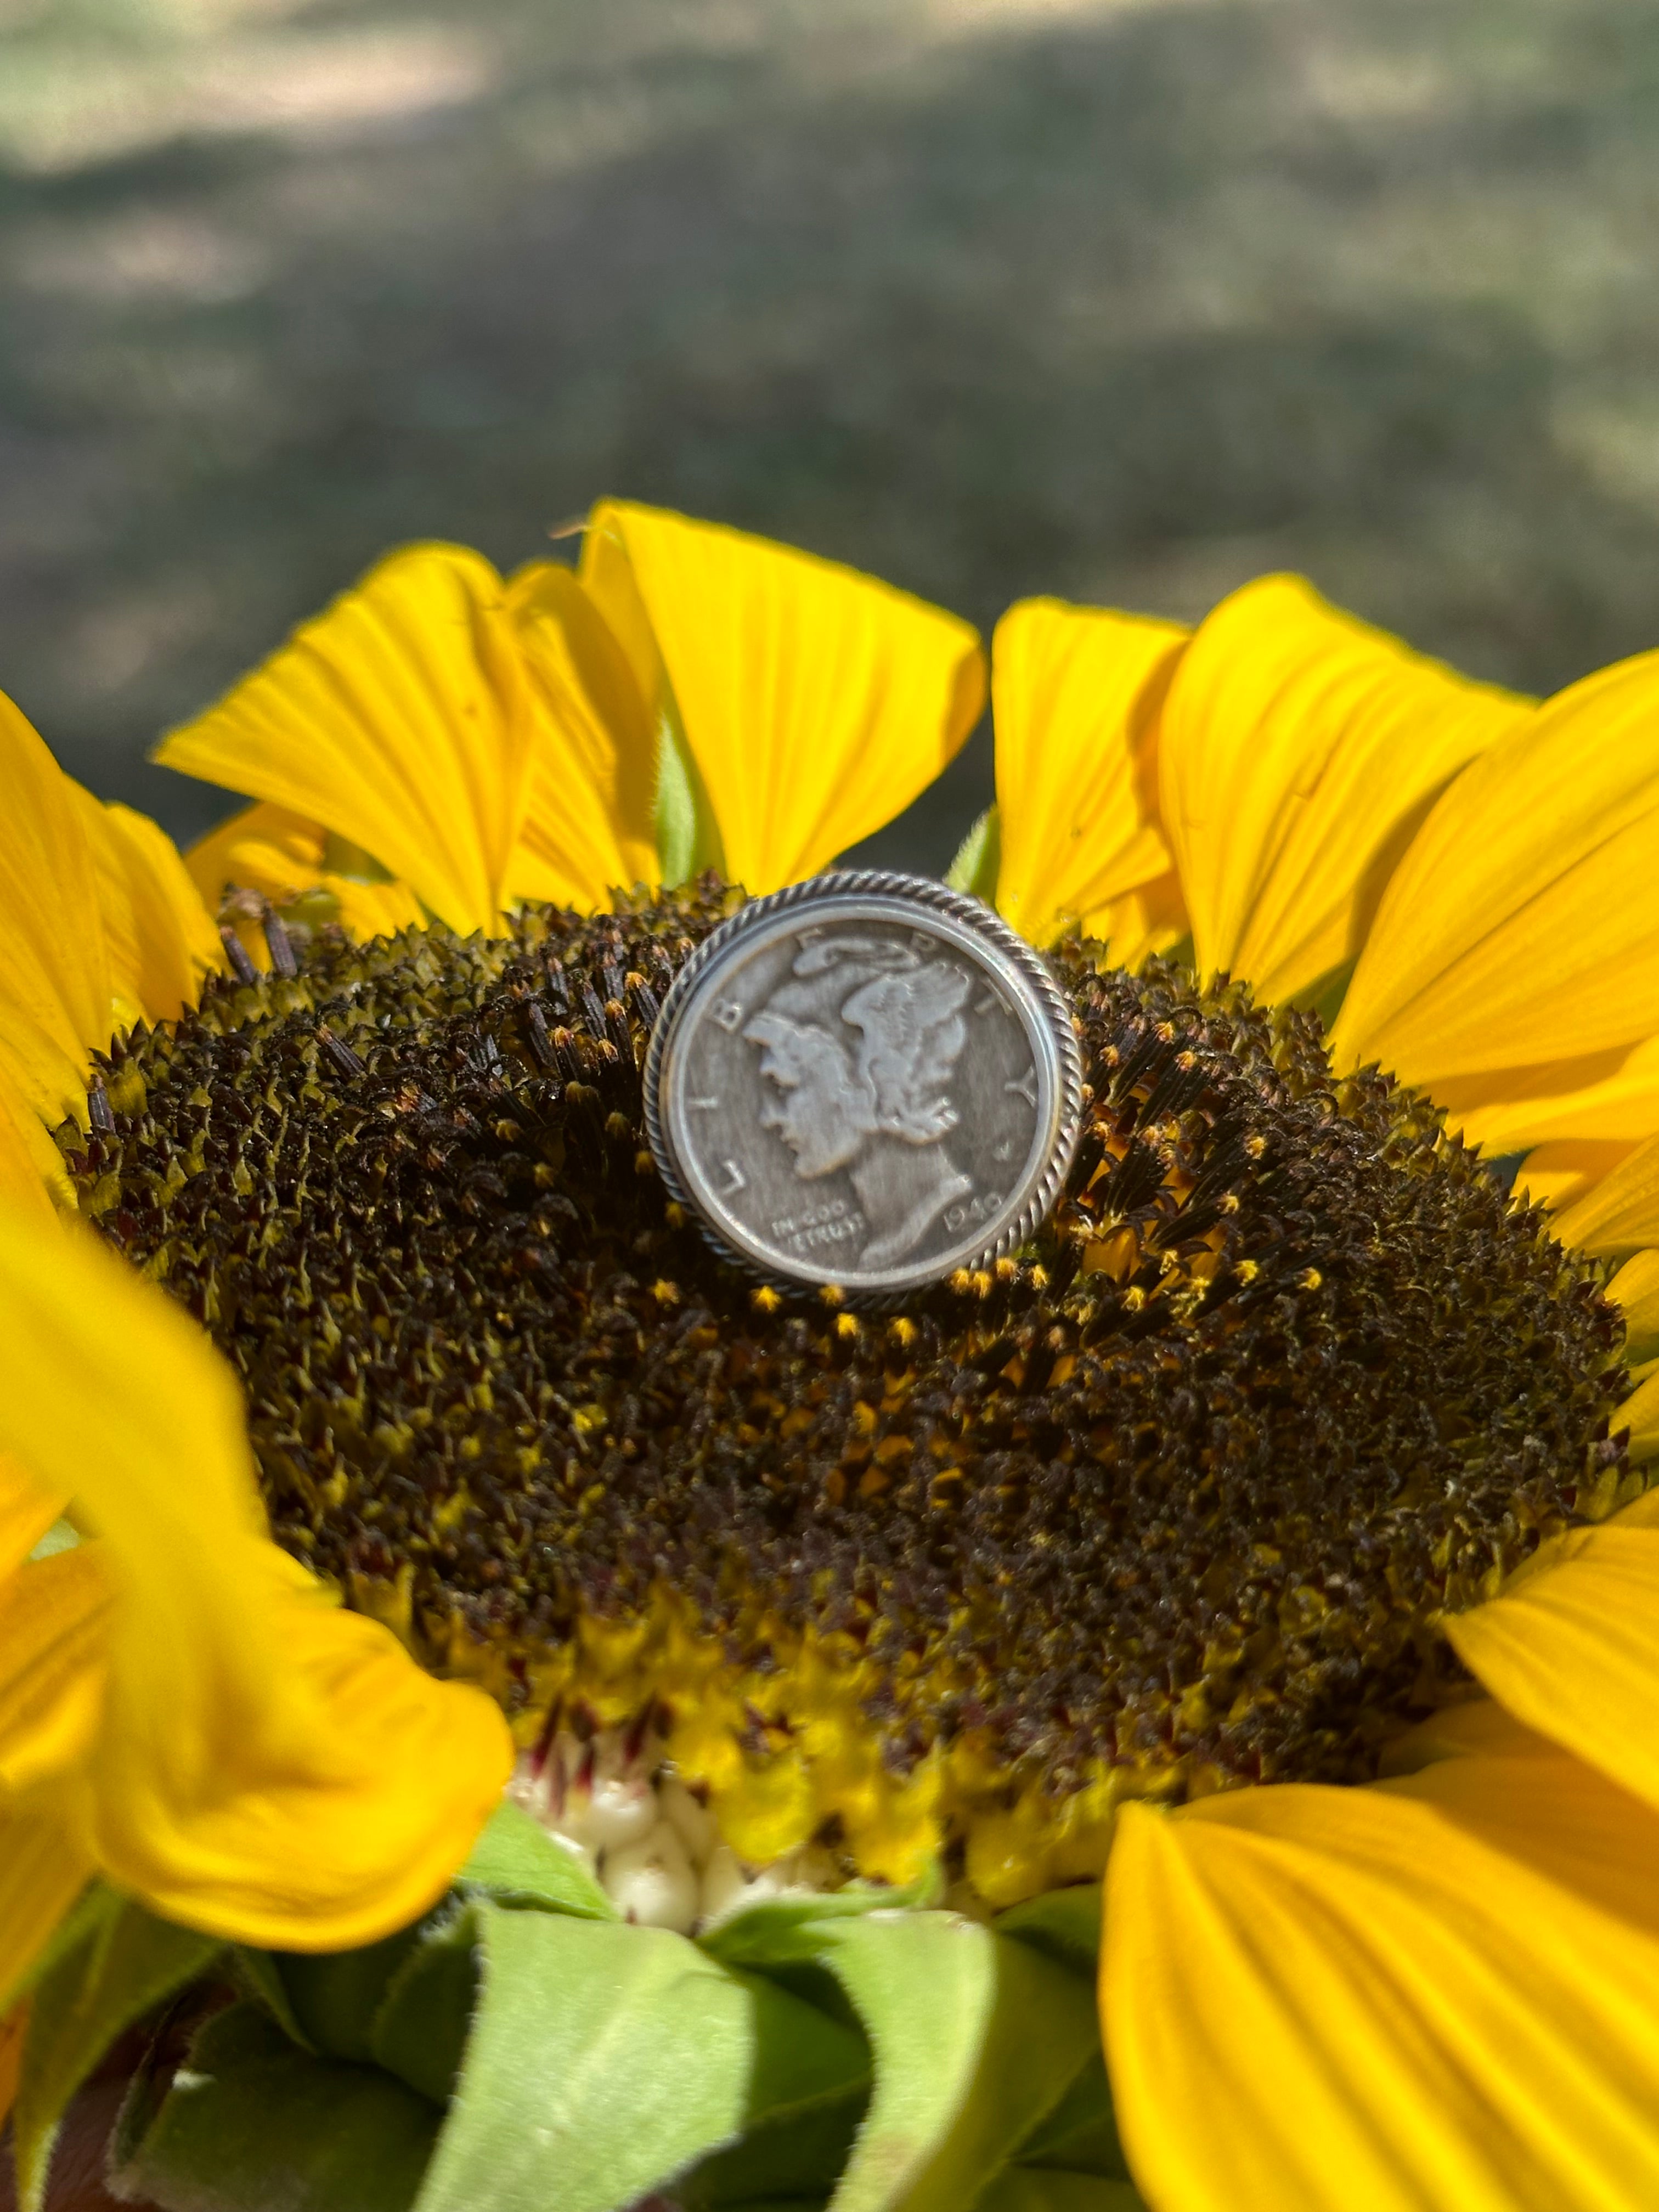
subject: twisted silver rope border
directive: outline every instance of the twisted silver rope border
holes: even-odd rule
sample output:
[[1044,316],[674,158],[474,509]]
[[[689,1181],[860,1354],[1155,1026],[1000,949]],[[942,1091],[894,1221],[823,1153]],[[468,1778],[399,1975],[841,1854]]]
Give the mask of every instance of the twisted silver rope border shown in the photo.
[[746,902],[696,947],[669,988],[652,1031],[642,1075],[647,1134],[657,1170],[671,1198],[688,1210],[714,1254],[746,1275],[794,1299],[811,1297],[828,1289],[760,1266],[720,1236],[683,1180],[659,1106],[661,1066],[668,1043],[701,975],[732,945],[780,912],[827,896],[890,896],[950,916],[995,946],[1033,988],[1048,1022],[1059,1059],[1058,1133],[1048,1159],[1020,1212],[1006,1222],[995,1240],[930,1281],[893,1291],[836,1285],[845,1305],[865,1310],[889,1310],[937,1285],[961,1269],[981,1270],[1014,1253],[1035,1234],[1059,1198],[1080,1139],[1082,1115],[1082,1060],[1069,1003],[1045,960],[989,906],[935,879],[878,869],[829,871]]

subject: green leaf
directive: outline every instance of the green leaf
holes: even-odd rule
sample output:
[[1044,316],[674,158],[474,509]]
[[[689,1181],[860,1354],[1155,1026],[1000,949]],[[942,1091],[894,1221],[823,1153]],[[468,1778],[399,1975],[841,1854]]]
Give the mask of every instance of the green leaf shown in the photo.
[[944,879],[949,887],[979,897],[988,903],[994,903],[1000,864],[1000,827],[999,809],[994,805],[977,819],[958,849]]
[[1056,1962],[1094,1980],[1097,1972],[1102,1913],[1102,1887],[1098,1881],[1050,1892],[1013,1906],[999,1916],[994,1923],[1000,1934],[1031,1944]]
[[1024,2166],[1060,2168],[1114,2179],[1130,2178],[1120,2141],[1103,2051],[1097,2051],[1051,2114],[1019,2148],[1017,2162]]
[[858,2039],[781,1990],[725,1969],[684,1938],[662,1931],[555,1914],[510,1911],[477,1903],[482,1973],[479,2002],[453,2106],[418,2203],[425,2212],[603,2212],[630,2204],[749,2129],[852,2089],[864,2076],[868,2059]]
[[482,1893],[501,1902],[573,1913],[596,1919],[617,1919],[617,1909],[599,1883],[575,1856],[556,1842],[531,1814],[505,1798],[499,1802],[455,1881],[464,1892]]
[[[434,1915],[431,1915],[376,1943],[343,1952],[313,1954],[274,1952],[268,1954],[287,1997],[291,2020],[304,2044],[321,2056],[367,2063],[373,2058],[373,2027],[393,1978],[433,1925]],[[454,1908],[447,1902],[437,1909],[437,1917],[446,1924]]]
[[775,1948],[817,1962],[835,1975],[862,2022],[875,2052],[876,2085],[863,2129],[832,2202],[839,2212],[963,2212],[1055,2106],[1100,2045],[1093,1993],[1074,1973],[1054,1966],[1032,1947],[1003,1939],[981,1924],[945,1912],[877,1911],[860,1917],[806,1923]]
[[936,1863],[914,1882],[902,1887],[854,1882],[836,1892],[767,1898],[740,1905],[705,1929],[696,1939],[701,1947],[728,1966],[764,1970],[771,1965],[793,1963],[801,1957],[797,1932],[815,1923],[880,1912],[925,1909],[935,1904],[944,1890],[942,1872]]
[[13,2120],[18,2198],[21,2212],[38,2212],[62,2115],[70,2099],[124,2032],[204,1973],[225,1948],[221,1940],[162,1921],[137,1903],[100,1885],[86,1894],[60,1930],[34,1986]]
[[745,2199],[730,2208],[730,2212],[829,2212],[830,2198],[823,2194],[805,2197],[793,2196],[760,2199]]
[[688,2212],[752,2212],[757,2200],[785,2199],[803,2212],[802,2200],[825,2203],[850,2154],[868,2099],[868,2081],[854,2092],[838,2094],[757,2127],[737,2143],[712,2155],[673,2185],[673,2202]]
[[1000,2176],[979,2200],[975,2212],[1149,2212],[1145,2201],[1129,2181],[1099,2179],[1090,2175],[1023,2168],[1012,2168]]
[[441,2122],[439,2112],[412,2090],[376,2069],[318,2059],[296,2048],[257,2004],[241,2002],[211,2019],[198,2035],[186,2063],[161,2091],[141,2075],[118,2121],[111,2154],[114,2184],[125,2196],[152,2201],[166,2212],[409,2212]]
[[394,1973],[372,2027],[370,2043],[374,2060],[438,2105],[447,2104],[459,2077],[476,2004],[478,1980],[476,1956],[477,1914],[470,1909],[433,1928]]
[[301,2026],[274,1959],[267,1951],[237,1945],[231,1954],[232,1975],[244,1994],[261,2002],[291,2040],[309,2051],[314,2047]]
[[722,841],[711,804],[682,727],[676,702],[671,696],[665,700],[658,718],[657,786],[654,812],[655,836],[664,884],[670,889],[686,883],[702,870],[712,866],[725,873]]

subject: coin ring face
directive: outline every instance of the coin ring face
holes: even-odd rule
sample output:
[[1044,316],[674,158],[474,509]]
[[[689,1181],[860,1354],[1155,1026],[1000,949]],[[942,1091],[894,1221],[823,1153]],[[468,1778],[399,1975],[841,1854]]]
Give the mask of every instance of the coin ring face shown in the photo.
[[748,903],[699,946],[672,987],[653,1033],[645,1070],[646,1119],[653,1156],[671,1194],[694,1209],[714,1249],[772,1282],[802,1287],[836,1285],[854,1298],[885,1302],[1008,1254],[1030,1237],[1057,1198],[1077,1143],[1082,1102],[1080,1060],[1065,997],[1039,957],[984,905],[931,880],[871,870],[827,874]]

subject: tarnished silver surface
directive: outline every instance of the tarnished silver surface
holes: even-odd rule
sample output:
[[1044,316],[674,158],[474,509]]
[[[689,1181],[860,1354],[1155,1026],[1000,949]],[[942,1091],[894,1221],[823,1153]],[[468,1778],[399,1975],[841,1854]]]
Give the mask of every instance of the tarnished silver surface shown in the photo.
[[1065,998],[1039,957],[986,906],[931,880],[866,870],[827,874],[747,904],[703,943],[673,983],[653,1032],[645,1072],[646,1114],[653,1151],[669,1189],[696,1210],[716,1247],[770,1280],[803,1285],[837,1285],[855,1297],[887,1299],[1010,1252],[1031,1235],[1057,1196],[1078,1138],[1081,1083],[1079,1057]]

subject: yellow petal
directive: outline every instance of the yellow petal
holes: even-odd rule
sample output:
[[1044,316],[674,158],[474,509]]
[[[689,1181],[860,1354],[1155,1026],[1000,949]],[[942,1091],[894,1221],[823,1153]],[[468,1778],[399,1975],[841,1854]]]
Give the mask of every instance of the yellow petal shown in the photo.
[[100,1737],[66,1800],[81,1844],[112,1880],[185,1923],[258,1942],[306,1948],[353,1946],[399,1925],[428,1904],[469,1848],[509,1771],[512,1750],[500,1711],[480,1693],[424,1675],[384,1627],[332,1608],[310,1577],[264,1537],[234,1379],[183,1312],[82,1233],[41,1232],[0,1218],[0,1442],[46,1492],[73,1488],[78,1512],[101,1534],[114,1602],[108,1630],[108,1684]]
[[1116,896],[1079,920],[1081,932],[1109,946],[1115,963],[1131,971],[1139,971],[1148,956],[1166,954],[1189,934],[1188,921],[1177,874],[1172,870],[1152,882]]
[[1610,1284],[1608,1294],[1624,1309],[1627,1332],[1626,1357],[1635,1362],[1645,1361],[1659,1351],[1659,1248],[1638,1251],[1620,1267]]
[[1577,1139],[1541,1145],[1530,1152],[1517,1172],[1513,1188],[1516,1197],[1564,1213],[1605,1180],[1634,1149],[1626,1142]]
[[15,1459],[0,1453],[0,1603],[12,1577],[63,1514],[69,1501],[69,1492],[52,1492],[33,1481]]
[[653,814],[656,763],[656,729],[628,659],[580,579],[557,562],[527,566],[510,581],[507,601],[539,709],[531,792],[509,886],[518,895],[594,910],[609,904],[609,892],[659,878]]
[[1521,1152],[1557,1141],[1613,1142],[1627,1147],[1659,1131],[1659,1035],[1605,1053],[1437,1081],[1435,1102],[1446,1109],[1449,1125],[1491,1157]]
[[1651,1487],[1609,1517],[1606,1526],[1650,1528],[1659,1528],[1659,1486]]
[[83,1850],[63,1821],[49,1810],[0,1808],[0,2010],[9,2009],[16,1989],[95,1869]]
[[10,701],[0,695],[0,1037],[7,1048],[1,1057],[29,1107],[53,1123],[76,1112],[84,1121],[87,1049],[107,1045],[113,1024],[112,988],[94,863],[75,791],[37,734]]
[[1327,605],[1301,578],[1272,575],[1233,593],[1202,623],[1176,668],[1164,712],[1160,753],[1163,815],[1192,917],[1195,962],[1202,973],[1231,969],[1275,1001],[1305,992],[1357,957],[1391,870],[1434,799],[1462,765],[1531,713],[1527,702],[1460,677]]
[[[407,883],[368,878],[362,872],[375,867],[368,855],[287,809],[257,803],[199,841],[185,857],[192,878],[213,914],[218,914],[232,889],[255,893],[283,911],[286,917],[312,923],[337,923],[355,940],[363,941],[425,925],[422,905]],[[259,965],[270,966],[261,925],[232,905],[234,922]]]
[[1523,1724],[1568,1748],[1654,1805],[1659,1805],[1659,1528],[1613,1524],[1575,1534],[1559,1562],[1528,1577],[1507,1594],[1445,1623],[1453,1647],[1489,1692]]
[[223,956],[217,930],[177,850],[156,823],[122,805],[103,803],[72,781],[68,792],[79,811],[95,869],[117,1027],[130,1027],[138,1020],[174,1019],[185,1007],[197,1004],[204,975],[223,967]]
[[239,811],[188,848],[184,862],[207,911],[216,916],[226,892],[233,887],[258,890],[282,906],[316,883],[322,871],[327,834],[321,824],[289,809],[259,801]]
[[1095,933],[1103,909],[1171,872],[1170,854],[1158,823],[1157,754],[1159,711],[1188,635],[1183,627],[1154,619],[1039,599],[1019,603],[1002,617],[994,636],[992,662],[1000,854],[995,900],[1000,913],[1034,943],[1047,945],[1070,927]]
[[1553,1232],[1565,1245],[1599,1255],[1625,1255],[1644,1246],[1659,1245],[1659,1139],[1652,1139],[1629,1152],[1584,1196],[1560,1212],[1553,1225]]
[[672,706],[718,822],[727,877],[758,894],[813,873],[902,810],[951,760],[983,708],[984,661],[975,631],[953,617],[852,569],[738,532],[629,503],[605,501],[593,510],[584,542],[581,577],[628,659],[654,721]]
[[1633,1464],[1645,1466],[1659,1455],[1659,1374],[1650,1375],[1619,1412],[1620,1424],[1629,1428],[1628,1454]]
[[410,548],[387,557],[200,719],[169,734],[155,755],[165,764],[275,804],[362,847],[443,920],[463,932],[496,927],[527,793],[534,711],[497,572],[482,556],[461,548],[434,544]]
[[1119,2122],[1133,2172],[1150,2200],[1188,2212],[1606,2212],[1659,2203],[1659,1890],[1652,1883],[1659,1819],[1573,1759],[1449,1758],[1407,1781],[1371,1790],[1289,1785],[1226,1793],[1172,1817],[1127,1808],[1108,1872],[1102,2008]]
[[1441,1710],[1390,1742],[1383,1752],[1380,1771],[1390,1778],[1408,1775],[1441,1759],[1481,1755],[1510,1759],[1528,1756],[1559,1759],[1559,1747],[1528,1729],[1493,1698],[1477,1695],[1463,1704]]
[[52,1191],[58,1191],[66,1206],[73,1206],[72,1188],[61,1156],[37,1114],[26,1105],[7,1069],[9,1063],[0,1049],[0,1202],[28,1207],[44,1220],[53,1218]]
[[85,1753],[98,1724],[103,1699],[105,1644],[109,1591],[96,1544],[82,1544],[22,1566],[0,1587],[0,1790],[16,1796],[33,1784],[68,1767]]
[[1640,890],[1659,867],[1659,654],[1649,654],[1600,672],[1554,697],[1461,775],[1436,806],[1392,878],[1336,1026],[1333,1046],[1341,1066],[1376,1059],[1413,1084],[1493,1073],[1492,1097],[1507,1096],[1502,1071],[1626,1048],[1653,1030],[1650,1010],[1659,997],[1659,926]]

